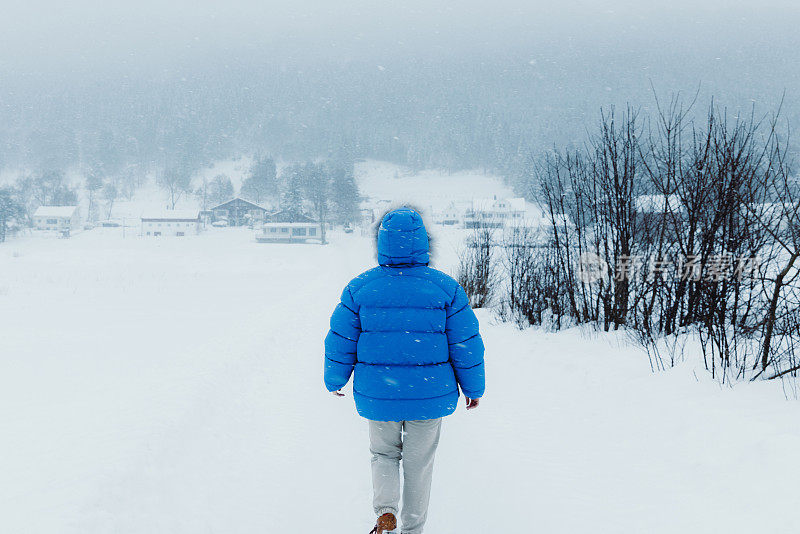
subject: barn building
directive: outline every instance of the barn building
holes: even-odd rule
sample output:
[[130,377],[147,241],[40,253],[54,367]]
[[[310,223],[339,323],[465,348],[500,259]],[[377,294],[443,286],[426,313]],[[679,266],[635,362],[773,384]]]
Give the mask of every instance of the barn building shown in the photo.
[[200,229],[200,215],[198,210],[185,211],[183,210],[173,210],[156,213],[142,215],[141,219],[143,236],[178,236],[195,235],[199,233]]

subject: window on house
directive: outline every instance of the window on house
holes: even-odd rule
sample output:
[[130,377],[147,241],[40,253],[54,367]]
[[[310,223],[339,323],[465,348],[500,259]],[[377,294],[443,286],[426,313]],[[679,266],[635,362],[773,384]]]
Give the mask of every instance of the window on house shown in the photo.
[[308,232],[310,236],[315,236],[316,234],[316,228],[309,228],[309,230]]
[[180,231],[178,232],[176,232],[176,236],[184,236],[185,234],[184,232]]
[[58,224],[58,220],[56,219],[47,219],[46,224],[50,225],[54,225]]
[[270,233],[275,233],[277,232],[277,228],[276,227],[272,227],[268,230],[270,230]]
[[299,236],[305,236],[307,233],[306,228],[293,228],[292,231],[292,235]]
[[281,233],[288,233],[289,229],[284,227],[285,228],[281,228]]

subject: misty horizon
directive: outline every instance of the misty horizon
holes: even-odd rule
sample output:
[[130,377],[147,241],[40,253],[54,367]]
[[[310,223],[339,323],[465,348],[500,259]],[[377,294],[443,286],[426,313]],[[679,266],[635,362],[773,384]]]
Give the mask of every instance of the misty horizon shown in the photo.
[[[788,1],[757,5],[749,2],[680,2],[654,8],[619,1],[602,3],[574,2],[556,8],[545,3],[415,2],[401,7],[367,2],[308,2],[292,6],[246,2],[118,5],[82,2],[61,6],[39,1],[9,9],[0,26],[0,169],[86,166],[86,154],[114,151],[114,157],[159,165],[164,153],[179,152],[196,164],[241,153],[267,153],[286,160],[316,158],[345,148],[352,156],[377,158],[420,167],[485,168],[513,174],[512,154],[537,153],[559,146],[582,143],[603,109],[629,104],[652,113],[656,96],[664,101],[679,94],[687,104],[697,98],[695,110],[702,117],[711,101],[731,111],[755,109],[757,115],[775,114],[783,97],[782,117],[791,128],[799,123],[796,88],[800,82],[800,40],[792,28],[800,19],[800,9]],[[419,155],[428,145],[441,146],[433,155]]]

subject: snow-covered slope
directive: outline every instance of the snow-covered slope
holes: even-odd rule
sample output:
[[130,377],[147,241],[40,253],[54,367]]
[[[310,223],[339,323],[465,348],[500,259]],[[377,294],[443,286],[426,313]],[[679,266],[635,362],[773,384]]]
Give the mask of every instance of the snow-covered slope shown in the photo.
[[[122,238],[118,228],[90,230],[69,240],[20,239],[0,246],[0,411],[4,437],[0,441],[0,531],[18,533],[269,533],[366,532],[371,526],[369,459],[366,426],[355,414],[351,395],[339,400],[326,393],[322,384],[322,343],[331,311],[346,281],[373,262],[370,238],[334,233],[330,246],[257,245],[249,232],[223,228],[183,239]],[[582,335],[577,329],[555,334],[496,324],[488,312],[478,310],[487,349],[488,392],[479,410],[467,414],[462,407],[445,422],[437,463],[428,532],[442,534],[526,531],[555,533],[796,532],[800,525],[796,512],[800,431],[796,402],[787,402],[775,384],[746,384],[729,391],[694,370],[696,358],[673,371],[652,375],[645,356],[616,335]],[[447,249],[438,258],[446,271],[454,258]],[[456,242],[458,235],[446,234],[439,243]]]
[[252,157],[242,156],[241,157],[217,161],[211,165],[202,169],[195,174],[194,178],[194,182],[199,185],[205,177],[210,182],[217,176],[222,174],[231,179],[235,191],[239,191],[244,180],[248,175],[253,161]]
[[452,202],[463,202],[478,198],[491,198],[496,195],[500,198],[514,197],[513,191],[503,183],[501,178],[477,172],[460,172],[448,174],[435,170],[428,170],[415,172],[399,166],[384,162],[372,160],[357,163],[355,171],[357,181],[362,194],[375,200],[386,200],[396,203],[406,202],[426,208],[431,207],[438,208],[445,207]]

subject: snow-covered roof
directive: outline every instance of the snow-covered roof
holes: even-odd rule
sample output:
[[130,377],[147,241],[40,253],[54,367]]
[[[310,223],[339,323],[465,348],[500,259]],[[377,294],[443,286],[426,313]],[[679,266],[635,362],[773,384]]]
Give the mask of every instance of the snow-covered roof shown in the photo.
[[477,211],[490,211],[495,208],[498,204],[503,203],[507,205],[504,209],[515,211],[524,211],[526,207],[525,198],[518,197],[514,198],[497,199],[495,198],[485,199],[475,199],[473,202],[473,209]]
[[220,209],[228,205],[237,201],[265,211],[268,209],[249,200],[245,199],[241,197],[234,197],[213,207],[209,208],[209,211]]
[[165,211],[149,212],[144,213],[140,216],[142,220],[180,221],[193,221],[199,219],[199,210],[163,210]]
[[319,226],[319,222],[267,222],[263,223],[263,227],[267,228],[276,227],[314,227]]
[[35,211],[34,216],[45,217],[72,217],[76,210],[78,209],[77,206],[41,206]]

